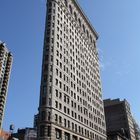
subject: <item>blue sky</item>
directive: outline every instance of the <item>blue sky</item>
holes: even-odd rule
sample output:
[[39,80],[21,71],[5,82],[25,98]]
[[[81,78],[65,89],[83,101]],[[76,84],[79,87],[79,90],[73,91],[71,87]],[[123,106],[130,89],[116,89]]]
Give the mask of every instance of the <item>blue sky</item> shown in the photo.
[[[140,56],[140,38],[140,29],[139,27],[140,23],[140,19],[139,15],[140,11],[139,4],[140,6],[140,0],[116,0],[78,0],[80,4],[83,9],[98,33],[99,33],[99,37],[97,45],[98,47],[100,58],[101,69],[102,89],[104,98],[119,98],[123,99],[126,98],[130,103],[132,112],[135,118],[140,125],[140,112],[139,108],[140,104],[140,96],[139,92],[140,82],[140,62],[139,64]],[[5,41],[9,49],[13,54],[14,58],[10,81],[3,126],[4,129],[8,130],[10,124],[14,124],[16,129],[19,128],[29,127],[32,126],[34,113],[37,113],[38,106],[39,100],[39,93],[41,73],[42,54],[45,22],[46,7],[45,6],[45,0],[25,0],[21,1],[17,0],[0,0],[0,40]]]

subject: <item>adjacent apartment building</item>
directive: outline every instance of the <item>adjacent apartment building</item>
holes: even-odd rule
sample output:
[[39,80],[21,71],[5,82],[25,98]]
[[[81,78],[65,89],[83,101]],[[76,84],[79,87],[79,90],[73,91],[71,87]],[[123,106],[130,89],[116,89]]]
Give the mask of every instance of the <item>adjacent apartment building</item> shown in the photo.
[[[120,101],[122,100],[118,99],[110,100],[112,99],[107,99],[105,100],[104,101],[105,116],[106,120],[107,134],[109,140],[112,135],[112,134],[116,133],[124,137],[129,140],[136,140],[134,128],[133,118],[130,110],[130,106],[128,102],[127,101],[127,100]],[[115,139],[110,139],[113,140],[117,140]]]
[[106,140],[106,130],[104,112],[103,102],[102,98],[100,77],[99,66],[98,54],[96,46],[96,42],[98,38],[98,34],[97,33],[80,7],[76,0],[47,0],[47,11],[45,32],[43,53],[42,74],[40,92],[39,116],[38,125],[38,139],[41,140]]
[[10,75],[10,73],[12,62],[12,55],[8,50],[5,44],[5,43],[0,42],[0,128],[2,127],[2,123],[4,112],[5,105],[7,93],[8,87],[8,83]]

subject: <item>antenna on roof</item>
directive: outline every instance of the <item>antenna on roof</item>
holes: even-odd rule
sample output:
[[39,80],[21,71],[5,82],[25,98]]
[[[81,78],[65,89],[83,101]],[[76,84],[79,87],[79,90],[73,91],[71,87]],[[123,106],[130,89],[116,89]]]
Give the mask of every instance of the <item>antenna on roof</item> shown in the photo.
[[15,124],[11,124],[9,128],[11,133],[13,133],[15,128],[14,125]]

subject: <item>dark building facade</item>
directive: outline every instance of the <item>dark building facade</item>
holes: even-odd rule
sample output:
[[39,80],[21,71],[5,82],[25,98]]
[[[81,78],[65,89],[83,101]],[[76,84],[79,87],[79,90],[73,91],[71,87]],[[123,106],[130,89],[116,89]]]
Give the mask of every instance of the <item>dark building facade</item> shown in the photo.
[[8,139],[11,140],[15,138],[19,140],[37,140],[37,130],[34,128],[25,128],[23,129],[18,129],[17,133],[12,133],[10,138]]
[[121,134],[123,133],[118,132],[110,132],[112,133],[108,133],[107,136],[108,139],[106,140],[130,140],[127,138],[123,135]]
[[10,74],[11,69],[12,61],[13,58],[11,53],[8,50],[5,44],[5,43],[0,42],[0,128],[2,127],[2,123],[4,112],[6,100],[8,88],[8,85]]
[[78,3],[77,0],[47,0],[47,11],[45,32],[43,53],[42,74],[40,92],[39,114],[38,133],[38,139],[41,140],[106,140],[106,131],[103,102],[101,90],[101,86],[99,65],[98,54],[96,46],[96,42],[98,38],[98,34],[97,33],[83,12]]
[[136,119],[133,119],[134,127],[135,132],[136,140],[140,140],[140,128],[138,124],[135,120]]
[[129,140],[136,140],[135,136],[133,120],[132,115],[130,110],[130,106],[128,102],[126,100],[120,101],[120,99],[116,99],[112,100],[110,99],[106,99],[108,100],[104,100],[104,105],[105,113],[106,123],[108,139],[110,140],[110,136],[115,133],[119,133],[122,137],[123,136]]

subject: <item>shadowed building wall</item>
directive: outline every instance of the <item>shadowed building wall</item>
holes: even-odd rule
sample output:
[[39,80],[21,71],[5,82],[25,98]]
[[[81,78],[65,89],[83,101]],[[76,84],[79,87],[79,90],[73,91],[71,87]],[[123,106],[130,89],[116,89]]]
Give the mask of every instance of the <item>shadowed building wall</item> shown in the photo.
[[121,135],[126,137],[127,139],[132,140],[136,140],[134,131],[134,127],[132,115],[130,110],[130,106],[128,102],[126,100],[120,101],[120,99],[116,99],[112,100],[110,99],[106,99],[108,100],[104,100],[105,116],[106,120],[107,134],[111,136],[111,134],[119,132],[118,133]]

